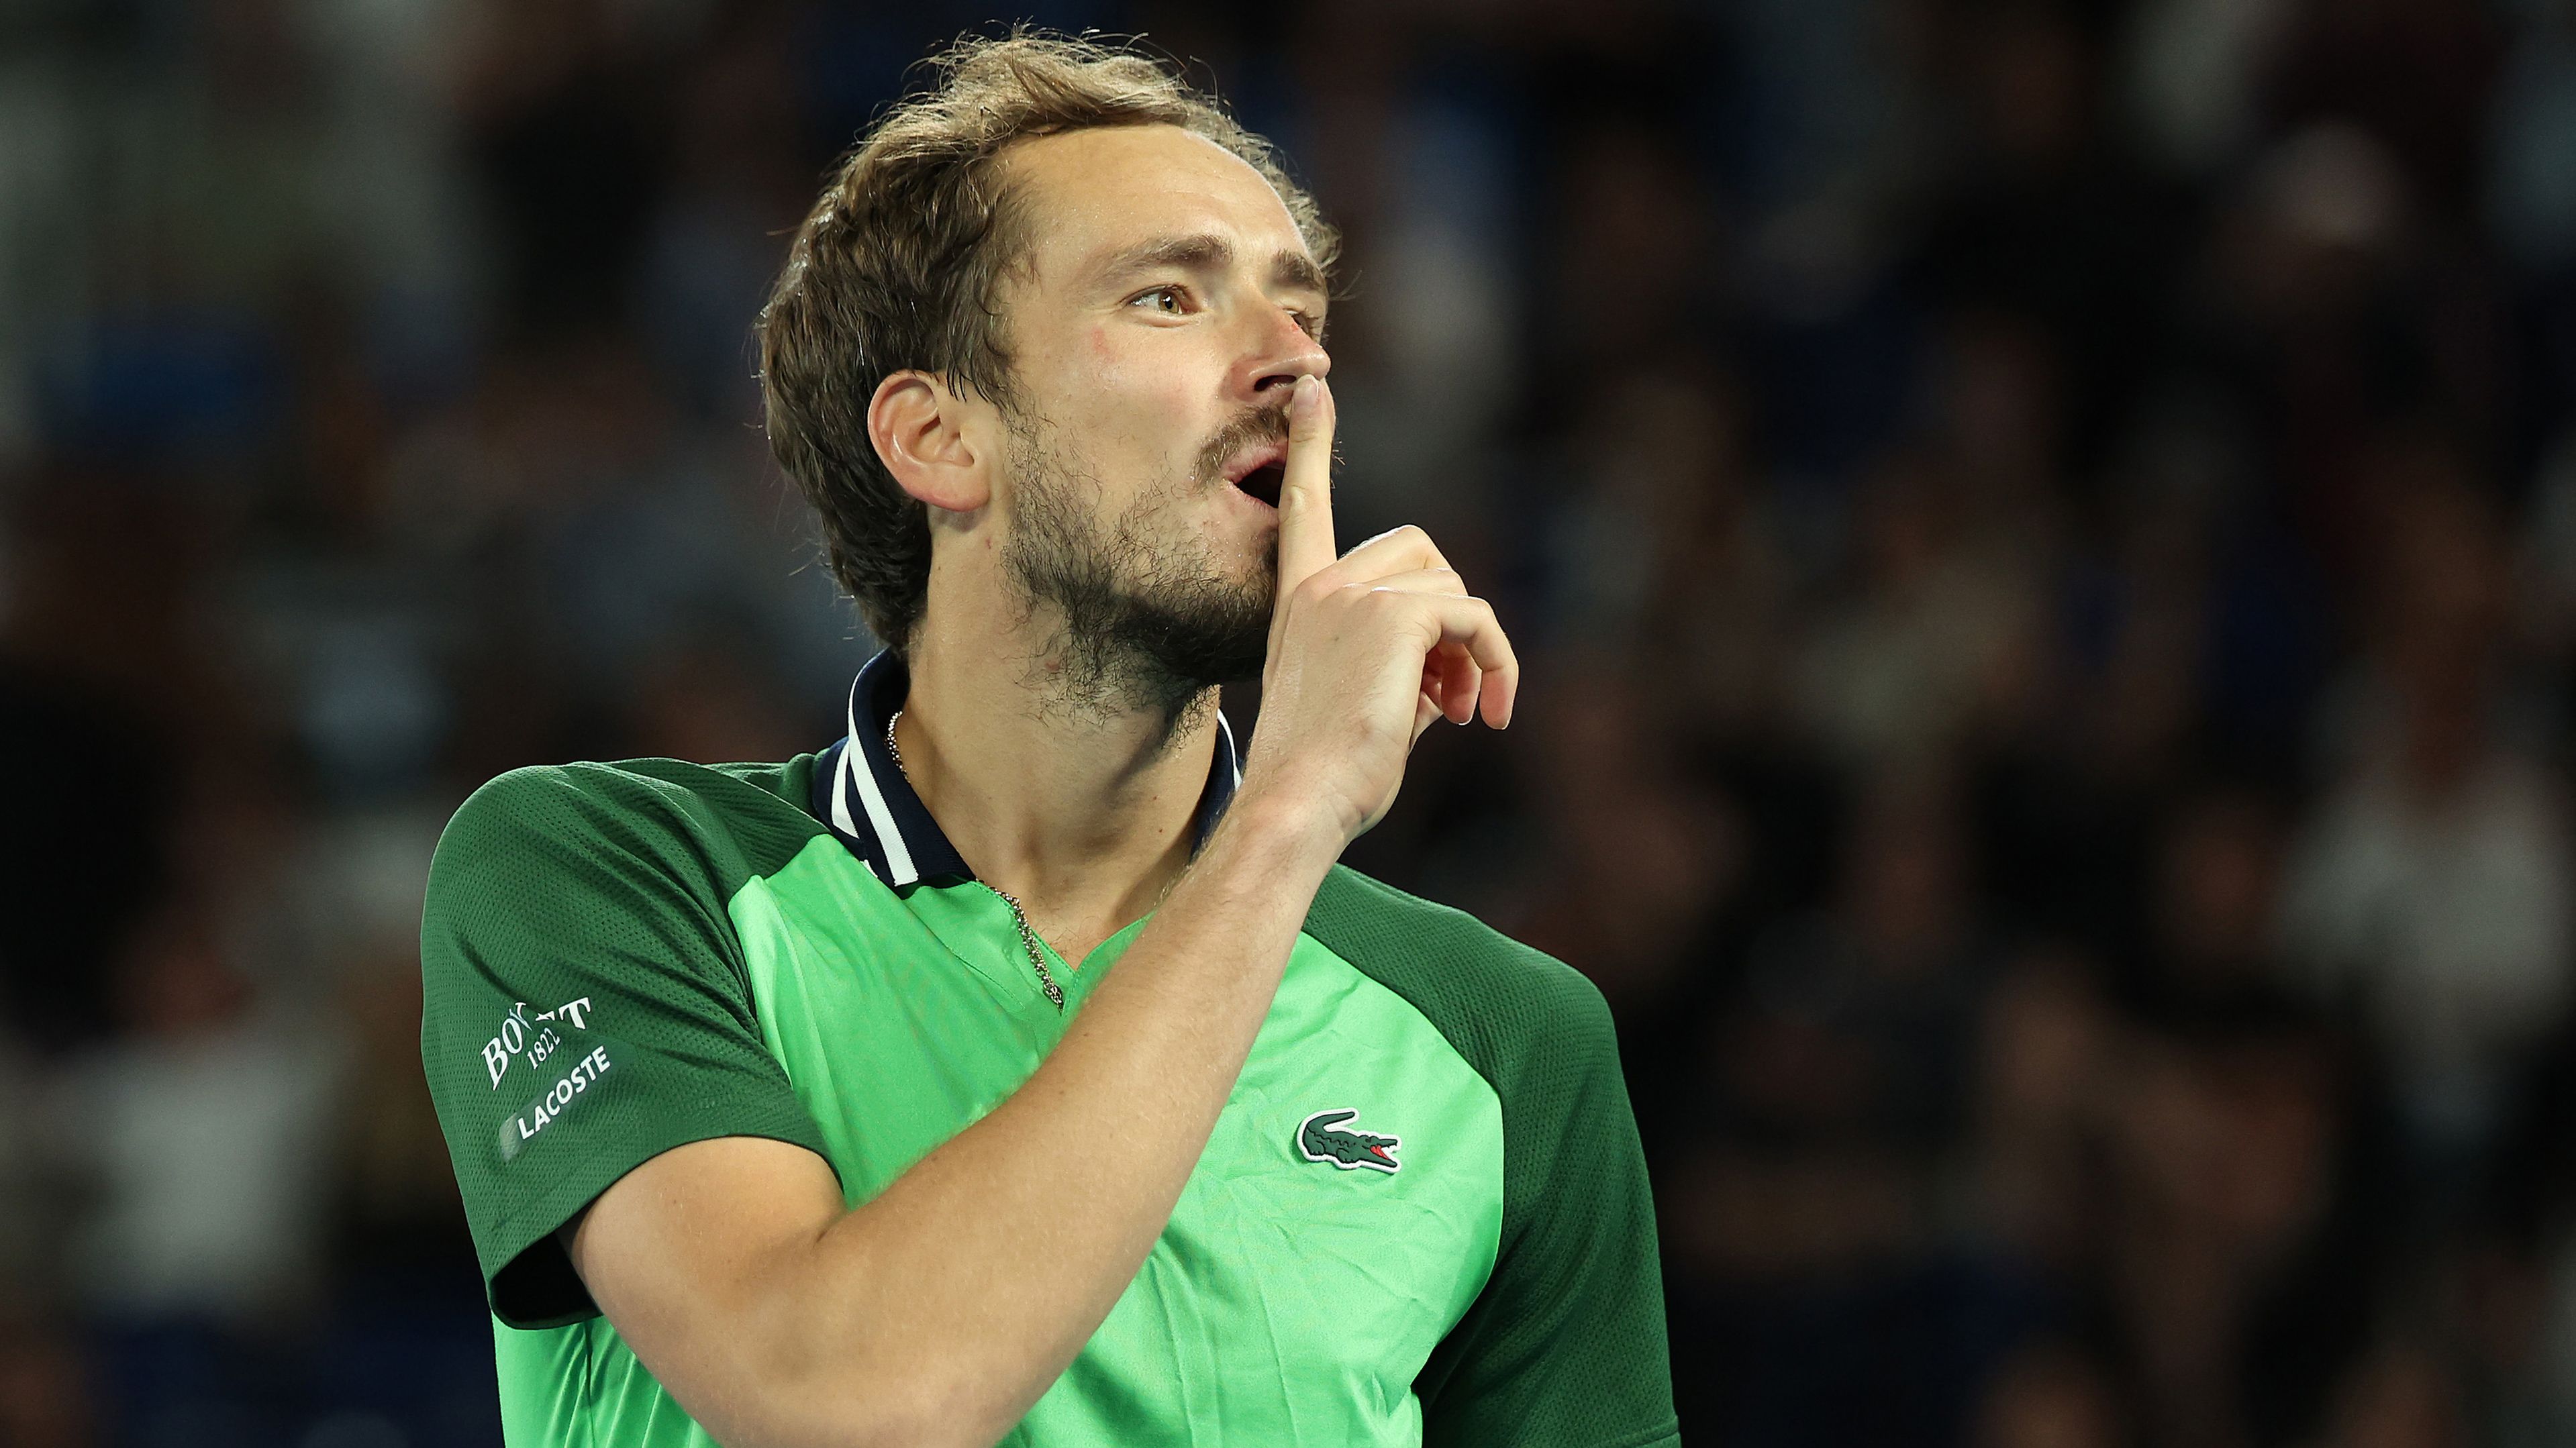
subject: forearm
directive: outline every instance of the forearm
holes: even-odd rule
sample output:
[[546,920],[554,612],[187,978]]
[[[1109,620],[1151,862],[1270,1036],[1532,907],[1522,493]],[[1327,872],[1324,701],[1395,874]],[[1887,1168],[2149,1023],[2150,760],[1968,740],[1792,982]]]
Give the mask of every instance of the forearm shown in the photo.
[[911,1431],[953,1432],[960,1442],[989,1443],[1019,1418],[1080,1350],[1143,1263],[1200,1156],[1264,1019],[1308,907],[1342,841],[1287,811],[1246,798],[1111,971],[1038,1071],[997,1109],[928,1156],[781,1266],[777,1331],[811,1347],[802,1361],[820,1395],[899,1385]]

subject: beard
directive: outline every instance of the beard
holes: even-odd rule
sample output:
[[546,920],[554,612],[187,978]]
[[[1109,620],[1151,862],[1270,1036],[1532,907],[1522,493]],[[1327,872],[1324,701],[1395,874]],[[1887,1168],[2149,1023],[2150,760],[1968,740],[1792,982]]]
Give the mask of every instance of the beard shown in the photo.
[[1242,415],[1210,439],[1190,477],[1148,489],[1113,519],[1099,510],[1100,482],[1074,455],[1046,446],[1044,420],[1011,418],[1009,463],[1018,513],[1002,554],[1003,572],[1029,618],[1044,610],[1060,620],[1060,634],[1047,652],[1059,665],[1050,690],[1079,709],[1156,711],[1175,726],[1220,684],[1255,677],[1265,662],[1276,591],[1276,555],[1267,555],[1249,577],[1227,573],[1189,522],[1186,505],[1219,481],[1222,463],[1248,441],[1286,437],[1286,412],[1277,410]]

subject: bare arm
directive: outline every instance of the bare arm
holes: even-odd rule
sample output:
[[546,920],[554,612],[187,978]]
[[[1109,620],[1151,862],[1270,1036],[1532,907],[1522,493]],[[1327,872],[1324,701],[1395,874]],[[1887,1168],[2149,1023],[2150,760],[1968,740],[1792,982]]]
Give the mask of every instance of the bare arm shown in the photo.
[[[1063,1371],[1121,1295],[1159,1236],[1249,1053],[1313,895],[1339,851],[1391,805],[1409,747],[1434,717],[1507,722],[1517,668],[1497,625],[1418,531],[1399,530],[1334,560],[1328,494],[1330,415],[1320,379],[1300,385],[1282,501],[1281,596],[1266,675],[1265,718],[1240,796],[1201,854],[1030,1079],[1001,1106],[913,1166],[876,1198],[845,1213],[831,1169],[802,1147],[739,1137],[702,1142],[660,1155],[619,1180],[580,1219],[568,1241],[574,1266],[626,1343],[691,1415],[733,1448],[994,1442]],[[1122,1144],[1114,1159],[1080,1145],[1114,1136]]]

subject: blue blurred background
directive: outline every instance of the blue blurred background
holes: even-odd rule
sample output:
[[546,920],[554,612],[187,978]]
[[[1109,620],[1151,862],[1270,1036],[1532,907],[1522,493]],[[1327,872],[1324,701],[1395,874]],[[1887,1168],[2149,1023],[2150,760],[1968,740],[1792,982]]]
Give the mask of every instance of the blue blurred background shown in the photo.
[[[2566,782],[2576,718],[2576,3],[2562,0],[1331,0],[1252,11],[1141,1],[1021,12],[1051,25],[1143,32],[1283,145],[1351,239],[1334,329],[1346,537],[1420,521],[1501,610],[1530,665],[1523,729],[1432,735],[1393,814],[1349,858],[1562,955],[1609,995],[1658,1191],[1679,1406],[1694,1444],[1998,1448],[2529,1448],[2576,1441],[2576,854]],[[430,844],[467,789],[518,763],[640,755],[775,759],[828,742],[865,642],[759,437],[748,322],[824,169],[937,42],[1004,17],[940,0],[11,0],[0,8],[0,710],[11,864],[0,872],[0,1444],[437,1448],[497,1442],[487,1318],[417,1055],[416,913]]]

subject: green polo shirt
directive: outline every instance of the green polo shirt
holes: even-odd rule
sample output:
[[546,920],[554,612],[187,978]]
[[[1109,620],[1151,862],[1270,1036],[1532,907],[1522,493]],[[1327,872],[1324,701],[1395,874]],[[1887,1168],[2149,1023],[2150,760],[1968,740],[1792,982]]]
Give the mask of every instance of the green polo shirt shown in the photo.
[[[782,765],[703,766],[660,759],[515,770],[477,791],[445,831],[433,865],[423,929],[424,1063],[480,1255],[495,1326],[503,1425],[513,1448],[675,1448],[712,1443],[640,1364],[590,1300],[553,1233],[624,1173],[670,1147],[718,1136],[775,1137],[822,1155],[854,1208],[1019,1088],[1144,923],[1134,922],[1077,963],[1045,954],[1065,1006],[1043,994],[1008,905],[959,858],[883,749],[885,722],[904,697],[902,661],[883,653],[853,685],[847,738]],[[1513,1445],[1626,1448],[1677,1442],[1650,1198],[1604,1002],[1582,976],[1474,921],[1336,866],[1318,893],[1245,1067],[1157,1246],[1085,1348],[1006,1439],[1012,1445]],[[1240,778],[1223,720],[1196,826],[1203,841]]]

